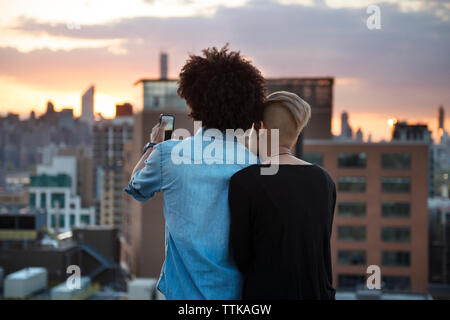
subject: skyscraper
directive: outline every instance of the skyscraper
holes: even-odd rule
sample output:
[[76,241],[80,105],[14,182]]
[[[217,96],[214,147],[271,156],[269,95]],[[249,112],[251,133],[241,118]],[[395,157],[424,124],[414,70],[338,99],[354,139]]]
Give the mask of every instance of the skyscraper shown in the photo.
[[438,112],[438,128],[443,130],[444,128],[444,110],[443,105],[440,105]]
[[89,125],[89,127],[92,127],[94,120],[94,86],[90,86],[85,92],[82,96],[82,111],[81,120]]
[[356,142],[363,142],[363,133],[361,129],[362,128],[358,128],[358,130],[357,130],[355,138]]
[[163,80],[159,79],[139,79],[135,84],[137,91],[137,103],[134,109],[136,113],[146,110],[173,109],[171,110],[187,110],[186,102],[178,96],[177,91],[178,87],[176,79],[167,79]]
[[350,125],[348,120],[349,118],[348,114],[345,110],[341,115],[341,138],[345,139],[352,140],[353,136],[353,131]]
[[163,51],[160,55],[160,79],[163,80],[167,80],[168,78],[168,54],[164,52]]
[[74,128],[74,124],[73,109],[71,108],[63,108],[59,114],[58,125],[59,128],[64,128],[72,130]]
[[123,165],[123,147],[126,142],[132,139],[133,122],[132,105],[126,102],[125,105],[116,105],[116,117],[113,119],[104,119],[100,121],[96,121],[94,128],[94,168],[93,183],[95,187],[94,193],[98,208],[98,222],[103,225],[113,225],[120,228],[122,223],[122,199],[121,195],[123,191],[122,177]]

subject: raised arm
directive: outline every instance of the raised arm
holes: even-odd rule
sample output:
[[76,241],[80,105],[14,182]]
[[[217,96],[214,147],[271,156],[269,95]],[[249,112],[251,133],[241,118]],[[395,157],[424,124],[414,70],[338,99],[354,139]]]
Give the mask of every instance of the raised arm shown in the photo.
[[155,145],[163,141],[164,137],[164,128],[168,120],[164,120],[161,124],[157,123],[152,129],[152,131],[150,137],[150,145],[146,149],[144,153],[136,165],[132,173],[132,177],[134,176],[136,172],[143,169],[145,166],[145,161],[149,156],[153,150]]
[[161,190],[163,182],[162,181],[161,165],[162,161],[162,152],[161,147],[158,143],[163,141],[163,133],[165,122],[160,125],[160,124],[155,125],[152,130],[151,139],[152,143],[146,147],[146,150],[134,169],[128,186],[125,191],[138,201],[145,201],[153,197],[155,193]]

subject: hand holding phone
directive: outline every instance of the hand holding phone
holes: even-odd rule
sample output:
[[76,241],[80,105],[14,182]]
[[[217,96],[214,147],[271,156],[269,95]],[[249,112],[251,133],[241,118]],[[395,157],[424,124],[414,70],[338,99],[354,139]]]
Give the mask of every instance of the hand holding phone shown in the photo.
[[166,123],[164,128],[163,141],[171,139],[174,128],[174,116],[172,115],[165,114],[161,114],[160,119],[160,124],[165,123]]
[[154,144],[157,144],[166,140],[171,139],[172,133],[173,133],[174,123],[174,117],[171,115],[165,115],[161,114],[160,116],[159,123],[156,124],[152,129],[152,131],[150,137],[150,142]]

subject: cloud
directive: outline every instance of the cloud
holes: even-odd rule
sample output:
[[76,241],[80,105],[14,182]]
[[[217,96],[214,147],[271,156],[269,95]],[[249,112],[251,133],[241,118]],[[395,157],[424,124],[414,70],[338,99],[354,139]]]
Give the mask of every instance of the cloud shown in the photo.
[[370,31],[365,27],[366,12],[361,9],[338,9],[332,10],[322,7],[308,7],[296,5],[282,5],[269,1],[258,1],[239,8],[219,8],[213,18],[200,16],[196,17],[170,18],[142,17],[128,18],[100,25],[84,25],[78,30],[69,30],[65,24],[45,24],[29,18],[21,18],[15,29],[23,32],[75,39],[101,40],[110,39],[123,39],[122,46],[126,51],[148,49],[150,43],[153,48],[166,48],[176,61],[181,60],[176,54],[185,55],[186,51],[198,51],[203,47],[213,44],[221,45],[227,42],[263,63],[266,70],[272,75],[281,75],[291,72],[298,74],[328,74],[346,77],[383,78],[393,84],[401,84],[401,76],[416,79],[417,84],[422,85],[419,75],[433,72],[436,83],[449,79],[443,69],[450,67],[448,56],[450,45],[449,33],[450,25],[425,12],[401,12],[396,5],[382,5],[382,29],[378,31]]
[[400,11],[408,13],[409,12],[425,12],[434,15],[440,19],[449,22],[450,16],[450,3],[446,0],[358,0],[354,1],[332,0],[326,0],[327,4],[331,7],[340,7],[347,7],[351,3],[356,5],[360,7],[366,7],[372,4],[390,4],[394,5],[398,7]]

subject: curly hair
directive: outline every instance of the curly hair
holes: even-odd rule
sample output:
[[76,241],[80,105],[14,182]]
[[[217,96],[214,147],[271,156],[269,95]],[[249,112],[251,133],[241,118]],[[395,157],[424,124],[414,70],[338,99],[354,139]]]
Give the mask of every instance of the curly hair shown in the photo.
[[246,130],[250,128],[254,122],[262,120],[263,114],[263,106],[266,94],[265,80],[260,71],[248,60],[240,55],[239,51],[228,51],[228,44],[219,50],[215,47],[202,50],[203,56],[191,55],[180,72],[178,94],[181,98],[185,99],[190,109],[190,117],[198,121],[202,121],[202,125],[207,128],[215,128],[223,131],[227,129],[236,129],[240,128]]

